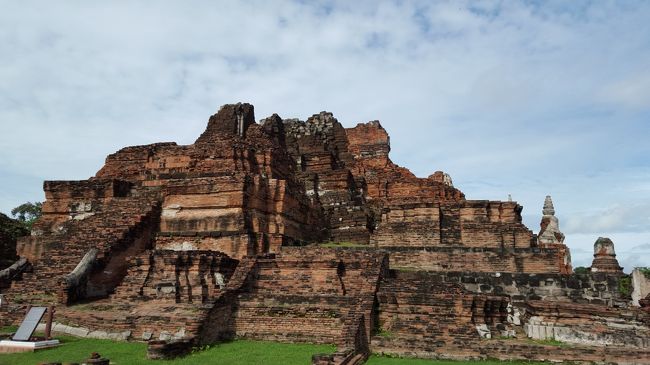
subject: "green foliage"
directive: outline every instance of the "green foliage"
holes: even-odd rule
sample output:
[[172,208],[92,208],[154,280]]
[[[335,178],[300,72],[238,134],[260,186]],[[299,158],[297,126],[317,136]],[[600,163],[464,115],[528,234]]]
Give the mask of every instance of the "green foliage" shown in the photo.
[[8,326],[6,327],[0,328],[0,334],[9,334],[14,333],[17,329],[19,327],[15,326]]
[[588,274],[590,273],[590,269],[586,267],[580,267],[582,266],[574,268],[574,273],[577,274]]
[[29,230],[23,223],[13,219],[1,213],[0,214],[0,270],[4,269],[12,264],[18,258],[16,254],[16,243],[18,238],[29,234]]
[[377,335],[384,338],[391,338],[393,337],[393,333],[380,327],[377,331]]
[[17,220],[11,218],[1,213],[0,214],[0,237],[4,236],[9,238],[14,241],[18,238],[29,234],[29,230],[24,223]]
[[632,276],[624,276],[619,279],[618,286],[618,290],[621,295],[625,297],[626,297],[630,296],[633,290],[632,286],[631,277]]
[[35,221],[41,216],[42,212],[42,202],[26,202],[15,208],[11,211],[12,216],[16,218],[19,221],[23,223],[30,229],[34,221]]
[[185,357],[167,361],[151,360],[146,360],[146,343],[116,342],[108,340],[85,339],[57,336],[56,338],[62,340],[62,345],[56,348],[31,353],[9,354],[0,354],[0,365],[31,365],[45,362],[80,363],[89,357],[92,352],[96,352],[111,360],[111,364],[128,365],[144,365],[149,364],[156,365],[225,364],[235,365],[254,364],[277,365],[304,364],[310,363],[312,354],[319,353],[331,353],[335,351],[334,346],[328,345],[300,344],[287,344],[258,341],[241,340],[196,348],[192,353]]
[[538,340],[536,339],[527,339],[529,342],[544,345],[554,346],[561,347],[568,347],[569,345],[570,344],[553,339]]

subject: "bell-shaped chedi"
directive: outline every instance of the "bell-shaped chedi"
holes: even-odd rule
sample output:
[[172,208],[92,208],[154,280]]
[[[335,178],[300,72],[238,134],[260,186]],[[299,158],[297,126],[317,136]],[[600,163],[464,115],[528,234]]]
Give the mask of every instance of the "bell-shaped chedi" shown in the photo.
[[615,254],[614,244],[611,239],[604,237],[599,237],[594,244],[594,257],[591,268],[591,272],[599,272],[623,274],[622,267],[620,267]]
[[552,200],[550,195],[547,195],[543,207],[543,216],[540,225],[540,231],[538,235],[538,243],[542,245],[563,244],[565,237],[559,228],[559,220],[555,215],[555,211]]

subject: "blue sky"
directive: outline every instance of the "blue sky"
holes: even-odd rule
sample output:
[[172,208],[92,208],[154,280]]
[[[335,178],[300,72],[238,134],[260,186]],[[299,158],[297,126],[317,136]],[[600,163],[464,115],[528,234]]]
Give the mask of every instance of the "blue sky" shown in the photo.
[[160,1],[65,2],[0,1],[0,209],[6,213],[24,201],[42,200],[42,180],[89,178],[100,168],[106,155],[126,146],[169,140],[188,145],[204,130],[208,117],[222,104],[241,101],[254,103],[258,120],[275,112],[284,117],[305,118],[324,109],[332,112],[347,127],[378,118],[391,135],[392,159],[423,177],[439,169],[448,172],[470,199],[506,200],[508,193],[523,206],[525,223],[537,232],[545,194],[551,194],[576,265],[590,265],[593,243],[599,235],[612,237],[623,266],[650,265],[650,1],[453,2],[409,1],[274,2]]

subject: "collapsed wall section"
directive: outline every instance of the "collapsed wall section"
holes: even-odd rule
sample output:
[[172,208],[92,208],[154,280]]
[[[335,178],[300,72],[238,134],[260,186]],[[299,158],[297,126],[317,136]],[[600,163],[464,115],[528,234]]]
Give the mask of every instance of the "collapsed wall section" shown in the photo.
[[354,251],[327,249],[286,248],[274,257],[258,259],[249,292],[241,294],[238,298],[238,309],[234,315],[235,332],[240,336],[257,339],[287,341],[332,343],[337,344],[346,329],[347,318],[357,313],[363,314],[367,320],[366,328],[372,328],[374,295],[381,277],[387,266],[386,254],[363,251]]
[[[257,257],[241,263],[238,268],[248,264],[246,274],[239,278],[238,289],[230,293],[230,297],[217,300],[206,318],[201,338],[205,341],[237,337],[288,342],[336,343],[340,349],[354,347],[350,342],[356,337],[347,334],[355,333],[359,325],[354,319],[363,318],[365,329],[373,328],[375,315],[374,298],[379,282],[386,271],[388,262],[386,255],[378,252],[286,247],[280,253]],[[371,334],[367,330],[366,339]]]
[[305,122],[293,119],[283,121],[286,135],[287,148],[295,162],[297,176],[305,184],[308,194],[318,200],[324,207],[329,234],[328,240],[335,242],[351,242],[359,244],[367,244],[369,240],[369,219],[367,210],[365,206],[364,181],[353,176],[351,170],[354,166],[354,160],[348,149],[348,142],[346,131],[331,113],[323,112],[312,116]]
[[133,275],[122,285],[118,289],[112,300],[129,302],[148,301],[174,303],[203,303],[216,296],[223,289],[232,276],[238,261],[220,252],[212,250],[204,250],[180,251],[157,249],[148,252],[134,260],[130,270]]
[[520,206],[513,202],[465,201],[453,204],[437,203],[415,203],[384,206],[380,220],[371,241],[379,247],[428,246],[440,247],[453,246],[507,249],[518,248],[530,248],[534,243],[532,232],[521,223]]
[[[468,292],[486,295],[506,295],[511,299],[511,303],[522,308],[525,302],[532,300],[571,302],[579,304],[590,304],[624,308],[628,307],[629,300],[619,287],[620,277],[611,276],[600,273],[564,275],[551,273],[487,272],[478,272],[470,270],[462,272],[450,271],[427,272],[428,277],[434,282],[445,284],[458,284],[463,286]],[[398,269],[391,265],[396,271],[403,271]]]
[[511,249],[472,247],[424,247],[387,247],[382,249],[390,253],[391,265],[396,268],[407,270],[419,270],[443,272],[454,271],[461,271],[483,273],[525,273],[529,274],[542,273],[562,273],[558,257],[562,255],[557,249]]
[[62,225],[70,220],[81,221],[103,210],[104,204],[115,198],[126,197],[130,195],[132,184],[124,180],[110,178],[106,179],[96,179],[77,181],[45,181],[43,185],[46,200],[43,204],[41,217],[35,222],[32,228],[33,235],[44,235],[61,232],[66,229]]
[[399,272],[391,271],[391,275],[383,279],[378,293],[379,313],[378,322],[370,345],[374,352],[403,356],[457,358],[461,359],[476,358],[480,355],[476,348],[480,340],[473,317],[474,296],[466,292],[459,285],[438,283],[430,279],[427,273],[419,272]]
[[533,301],[526,302],[525,321],[524,328],[528,337],[540,340],[554,340],[569,343],[596,346],[623,346],[650,349],[650,318],[644,311],[615,308],[592,304],[581,304],[564,302],[538,301]]

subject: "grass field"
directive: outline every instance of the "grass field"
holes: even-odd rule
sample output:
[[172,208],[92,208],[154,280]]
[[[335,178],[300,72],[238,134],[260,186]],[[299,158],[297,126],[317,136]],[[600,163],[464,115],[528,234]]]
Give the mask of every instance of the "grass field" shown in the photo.
[[[212,364],[247,365],[297,365],[310,364],[312,355],[318,353],[330,353],[335,351],[335,347],[328,345],[298,344],[285,344],[272,342],[241,340],[214,345],[179,359],[167,361],[155,361],[146,359],[146,344],[134,342],[118,342],[107,340],[85,339],[66,336],[56,336],[63,344],[57,348],[39,351],[35,353],[5,354],[0,354],[0,365],[34,365],[44,362],[79,363],[90,356],[91,352],[99,352],[102,356],[110,359],[112,365],[146,365],[150,364],[167,365]],[[392,358],[373,355],[368,361],[367,365],[463,365],[467,364],[480,365],[531,365],[544,363],[522,362],[476,361],[450,361]],[[16,327],[0,329],[0,334],[14,331]]]
[[274,365],[310,364],[312,355],[316,353],[329,353],[335,351],[335,346],[306,344],[285,344],[269,342],[241,340],[215,345],[182,358],[169,361],[155,361],[146,359],[146,344],[141,343],[116,342],[107,340],[82,339],[70,337],[56,336],[64,342],[60,347],[31,353],[11,354],[0,354],[0,365],[35,365],[45,361],[66,363],[79,362],[88,358],[92,352],[99,352],[102,356],[110,359],[112,365],[145,365],[149,364],[168,365],[188,365],[193,364]]
[[[98,352],[103,356],[110,359],[112,365],[145,365],[149,364],[168,365],[211,364],[248,365],[301,365],[310,364],[312,354],[334,352],[334,346],[305,344],[285,344],[269,342],[241,340],[215,345],[205,350],[194,353],[179,359],[167,361],[155,361],[146,359],[146,344],[140,343],[115,342],[107,340],[83,339],[68,337],[58,337],[63,340],[63,345],[54,349],[45,350],[34,353],[10,354],[0,354],[0,365],[35,365],[45,361],[66,363],[79,362],[85,359],[93,352]],[[480,365],[499,365],[540,364],[542,363],[519,362],[481,361],[448,361],[394,358],[382,357],[373,355],[366,364],[371,365],[463,365],[467,364]]]

